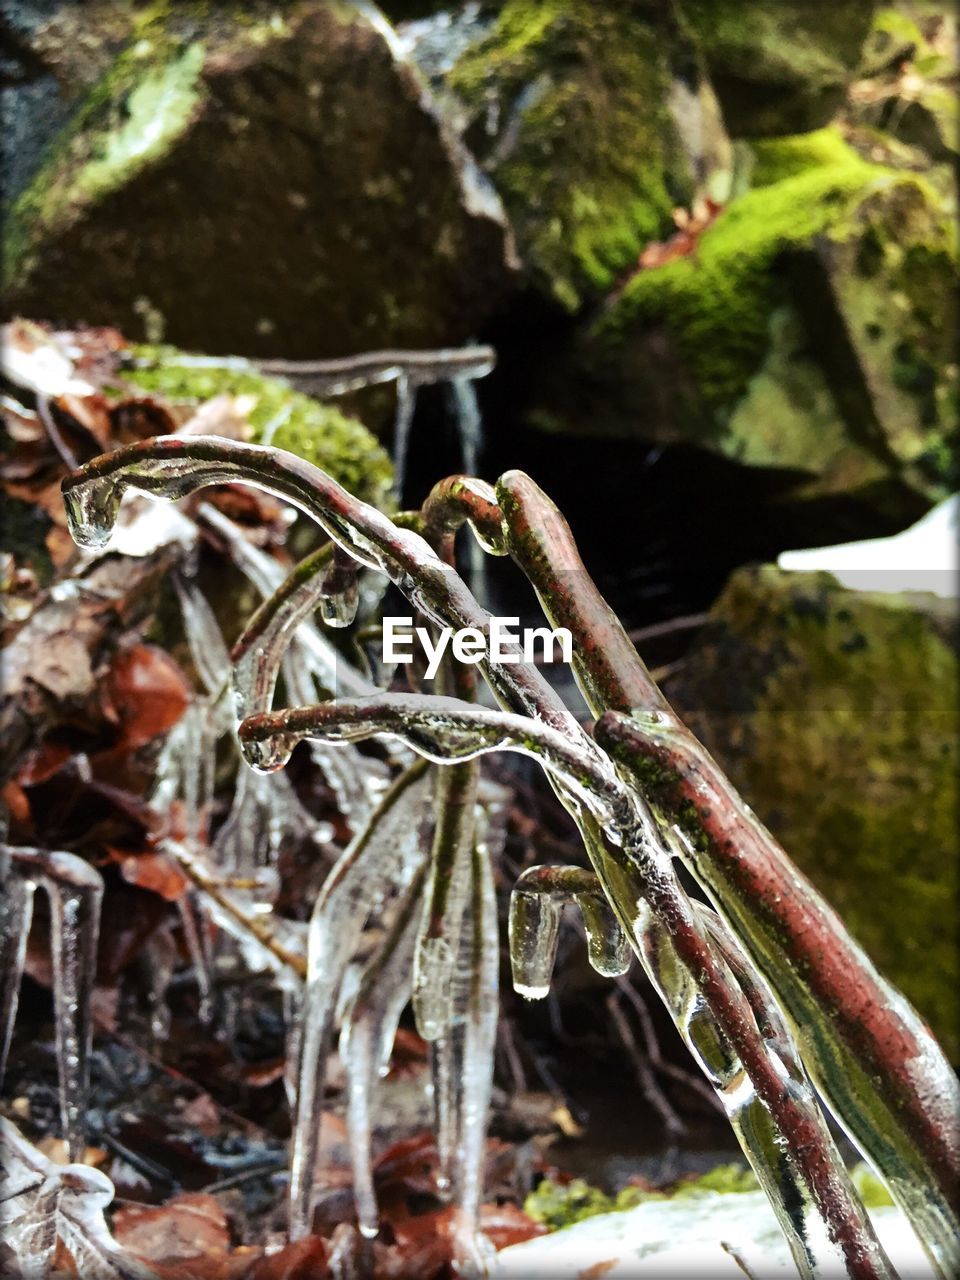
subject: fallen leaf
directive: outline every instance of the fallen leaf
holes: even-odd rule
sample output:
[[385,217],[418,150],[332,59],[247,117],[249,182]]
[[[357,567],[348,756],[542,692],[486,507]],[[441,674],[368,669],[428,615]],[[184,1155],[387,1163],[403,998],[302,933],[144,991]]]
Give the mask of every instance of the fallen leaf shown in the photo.
[[120,871],[126,881],[131,884],[158,894],[167,901],[173,902],[180,898],[190,886],[190,881],[174,860],[164,853],[142,853],[124,857],[120,864]]
[[133,749],[144,745],[167,731],[179,720],[192,698],[191,690],[185,676],[177,664],[165,651],[154,645],[136,644],[117,654],[99,688],[105,712],[117,724],[119,731],[116,747]]
[[228,1252],[230,1233],[224,1211],[215,1197],[204,1193],[184,1193],[157,1207],[135,1204],[123,1205],[113,1216],[114,1235],[118,1242],[143,1259],[164,1262],[195,1258],[207,1254]]
[[246,1276],[244,1280],[322,1280],[331,1274],[327,1265],[328,1247],[322,1236],[313,1235],[289,1244],[276,1253],[260,1258]]
[[480,1228],[498,1250],[548,1233],[545,1225],[536,1221],[515,1204],[508,1202],[503,1204],[487,1204],[480,1207]]

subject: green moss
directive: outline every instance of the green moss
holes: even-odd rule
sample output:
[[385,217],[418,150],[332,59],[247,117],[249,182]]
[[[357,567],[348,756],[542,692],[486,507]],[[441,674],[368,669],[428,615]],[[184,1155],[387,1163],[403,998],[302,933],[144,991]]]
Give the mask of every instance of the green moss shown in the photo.
[[673,1193],[673,1198],[692,1198],[707,1192],[714,1192],[726,1194],[742,1194],[756,1191],[760,1189],[756,1176],[749,1167],[736,1163],[717,1166],[700,1177],[678,1184]]
[[4,239],[8,270],[18,276],[29,264],[25,261],[33,245],[70,222],[87,205],[106,196],[167,151],[173,141],[185,131],[206,93],[200,76],[205,56],[202,43],[183,45],[158,21],[164,6],[146,9],[134,28],[130,43],[91,91],[84,105],[58,139],[36,178],[14,204]]
[[754,159],[751,175],[751,186],[756,187],[769,186],[784,179],[796,176],[815,167],[848,166],[855,154],[838,130],[832,126],[808,133],[752,141],[750,146]]
[[705,1193],[739,1194],[759,1190],[759,1185],[753,1171],[740,1164],[732,1163],[718,1166],[701,1176],[685,1179],[663,1190],[658,1190],[632,1185],[623,1188],[614,1196],[610,1196],[582,1179],[574,1179],[564,1184],[545,1178],[524,1202],[525,1213],[553,1231],[601,1214],[629,1210],[641,1204],[657,1200],[694,1198]]
[[524,1211],[536,1221],[541,1222],[552,1231],[603,1213],[611,1212],[615,1206],[613,1200],[600,1190],[580,1178],[561,1184],[545,1178],[525,1200]]
[[594,331],[601,344],[617,345],[629,329],[664,321],[696,377],[700,392],[708,407],[719,410],[735,404],[769,347],[768,319],[780,291],[772,265],[786,250],[803,246],[826,227],[836,227],[870,187],[911,180],[867,164],[850,147],[838,150],[836,162],[800,171],[773,184],[749,191],[734,201],[702,237],[694,255],[636,275]]
[[292,390],[283,380],[222,367],[198,368],[175,363],[179,353],[174,348],[139,346],[131,350],[138,367],[124,376],[145,391],[155,393],[173,402],[194,406],[221,394],[249,397],[254,401],[247,415],[257,441],[269,427],[273,446],[296,454],[320,467],[356,496],[381,507],[388,502],[392,481],[392,466],[386,453],[364,425],[334,407]]
[[[494,98],[499,105],[502,132],[487,164],[511,218],[523,256],[561,304],[571,310],[608,287],[646,245],[669,229],[671,208],[690,201],[695,181],[668,107],[672,81],[669,58],[676,36],[634,15],[583,0],[551,0],[544,4],[507,0],[488,35],[464,55],[451,74],[450,87],[482,118]],[[477,125],[475,145],[483,144],[482,129]]]
[[770,567],[737,571],[714,609],[714,625],[691,658],[686,684],[670,691],[675,705],[798,866],[812,879],[874,961],[929,1021],[949,1054],[957,1061],[960,958],[953,933],[944,923],[953,916],[960,875],[957,858],[958,668],[952,645],[953,606],[930,596],[901,596],[845,591],[830,574],[784,573]]

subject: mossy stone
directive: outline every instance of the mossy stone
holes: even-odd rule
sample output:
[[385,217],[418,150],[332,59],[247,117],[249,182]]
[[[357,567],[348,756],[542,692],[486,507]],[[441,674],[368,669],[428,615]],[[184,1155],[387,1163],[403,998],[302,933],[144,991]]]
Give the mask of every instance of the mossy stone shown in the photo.
[[546,375],[528,417],[546,430],[696,445],[750,466],[792,473],[791,501],[806,502],[829,495],[851,496],[895,523],[912,521],[956,483],[953,461],[957,408],[957,364],[952,350],[956,256],[948,208],[935,188],[919,176],[866,161],[833,130],[756,143],[751,189],[734,199],[686,257],[636,273],[591,326],[580,332],[569,359]]
[[398,56],[382,21],[366,7],[349,3],[197,3],[138,6],[130,38],[55,141],[38,173],[11,208],[5,239],[9,307],[65,321],[114,324],[134,338],[164,338],[188,349],[301,358],[345,354],[380,346],[439,346],[467,340],[510,289],[514,278],[509,237],[498,201],[437,117],[414,70]]
[[314,463],[356,496],[378,507],[389,506],[393,472],[389,457],[374,436],[360,421],[344,414],[338,408],[296,391],[281,379],[263,376],[255,371],[240,371],[223,367],[200,367],[178,363],[179,352],[169,347],[136,346],[130,351],[132,366],[124,371],[124,383],[169,400],[173,405],[191,409],[223,393],[252,400],[247,416],[258,444],[268,431],[270,444]]
[[827,573],[790,573],[763,567],[736,571],[669,689],[670,699],[717,760],[748,803],[835,908],[882,972],[902,990],[931,1025],[955,1063],[960,1055],[957,1015],[960,965],[953,921],[960,876],[957,854],[958,686],[956,617],[953,603],[928,594],[889,594],[849,591]]
[[822,0],[787,0],[775,5],[759,4],[752,0],[682,0],[681,9],[701,48],[731,136],[745,138],[785,135],[816,129],[828,123],[840,105],[870,29],[876,0],[850,0],[843,4],[824,4]]
[[603,294],[650,242],[669,231],[674,206],[689,207],[697,191],[729,180],[730,154],[712,93],[690,41],[662,6],[639,2],[613,5],[596,0],[506,0],[486,33],[455,63],[446,84],[466,107],[466,139],[495,183],[511,218],[521,256],[538,286],[570,312]]

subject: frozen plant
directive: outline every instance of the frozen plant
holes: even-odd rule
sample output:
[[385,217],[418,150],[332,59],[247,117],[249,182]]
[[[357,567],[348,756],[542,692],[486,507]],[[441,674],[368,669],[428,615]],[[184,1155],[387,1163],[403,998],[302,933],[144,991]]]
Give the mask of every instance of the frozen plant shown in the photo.
[[[94,461],[63,483],[71,530],[82,546],[106,544],[128,488],[176,500],[207,484],[243,481],[275,494],[316,519],[337,546],[334,575],[320,556],[300,566],[263,606],[234,651],[239,740],[247,762],[263,773],[283,767],[298,741],[350,743],[372,737],[392,737],[433,763],[433,838],[425,864],[410,801],[425,784],[413,767],[396,782],[323,889],[311,926],[291,1198],[291,1233],[308,1231],[323,1064],[349,951],[368,915],[387,911],[392,923],[346,1017],[348,1070],[364,1073],[354,1087],[362,1102],[404,989],[398,970],[410,944],[407,904],[425,883],[410,978],[420,1032],[432,1042],[442,1162],[461,1215],[460,1252],[463,1268],[479,1274],[487,1261],[476,1218],[482,1126],[490,1083],[493,928],[489,866],[478,829],[476,759],[489,751],[517,751],[537,759],[580,829],[596,882],[557,869],[521,880],[514,908],[514,972],[526,994],[540,994],[549,976],[552,920],[560,898],[572,895],[585,912],[591,955],[608,972],[618,971],[626,937],[723,1106],[780,1222],[801,1276],[843,1273],[864,1280],[893,1275],[827,1127],[816,1089],[907,1213],[941,1275],[953,1275],[957,1264],[958,1087],[942,1052],[910,1006],[882,977],[666,704],[615,617],[585,573],[564,518],[527,476],[508,472],[495,487],[460,476],[436,485],[421,510],[392,519],[356,499],[311,464],[272,449],[201,437],[168,437],[133,445]],[[365,693],[273,711],[273,691],[287,631],[315,607],[337,616],[353,583],[344,558],[386,574],[416,610],[438,627],[488,627],[490,619],[453,569],[453,538],[466,521],[487,553],[510,555],[534,585],[551,625],[567,627],[574,637],[574,670],[598,724],[589,736],[532,666],[483,660],[478,667],[501,709],[471,702],[473,667],[446,666],[438,695]],[[679,882],[674,860],[682,859],[704,887],[716,911],[692,902]],[[398,823],[406,838],[381,839],[388,823]],[[369,1197],[361,1210],[364,1228],[375,1229]]]

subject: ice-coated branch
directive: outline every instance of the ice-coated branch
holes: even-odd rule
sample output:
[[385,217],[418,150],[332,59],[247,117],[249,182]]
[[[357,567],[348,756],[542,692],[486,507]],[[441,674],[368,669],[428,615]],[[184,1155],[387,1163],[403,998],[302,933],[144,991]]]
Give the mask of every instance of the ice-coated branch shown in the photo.
[[42,886],[50,901],[55,1032],[62,1130],[71,1159],[78,1160],[84,1150],[84,1116],[87,1099],[92,1025],[91,1003],[95,978],[103,884],[101,874],[76,854],[0,845],[0,859],[6,868],[3,962],[11,968],[4,970],[2,1042],[5,1060],[14,1018],[35,889]]
[[[132,488],[174,501],[208,485],[233,482],[252,484],[291,503],[316,520],[343,549],[363,566],[380,570],[402,590],[411,604],[440,626],[488,628],[490,619],[452,568],[414,531],[397,527],[387,516],[352,496],[320,469],[292,455],[256,445],[225,441],[217,437],[168,436],[133,444],[98,458],[67,477],[62,486],[71,533],[79,545],[101,547],[109,541],[124,493]],[[484,660],[479,666],[498,699],[512,711],[536,715],[591,751],[593,745],[535,667],[529,664],[501,665]]]
[[361,1234],[372,1240],[379,1232],[379,1213],[372,1173],[371,1145],[373,1100],[377,1083],[387,1070],[400,1016],[411,994],[411,974],[420,903],[425,880],[425,865],[410,883],[396,909],[385,938],[363,970],[355,996],[343,1020],[338,1048],[347,1076],[347,1126],[358,1224]]
[[459,348],[431,350],[383,350],[330,359],[303,361],[269,359],[252,362],[263,374],[285,378],[301,388],[319,396],[337,395],[405,377],[414,387],[460,378],[474,379],[485,376],[494,368],[495,354],[493,347],[476,345]]
[[471,859],[475,835],[475,809],[478,783],[477,770],[471,760],[438,772],[435,793],[435,825],[430,857],[430,870],[421,923],[416,940],[413,980],[413,1009],[419,1033],[428,1043],[437,1040],[450,1026],[453,1014],[454,976],[471,876]]
[[590,964],[600,975],[615,977],[627,972],[632,954],[630,944],[606,897],[596,873],[578,867],[534,866],[525,870],[514,884],[511,897],[509,920],[509,948],[515,990],[528,999],[540,999],[548,995],[556,954],[562,910],[567,903],[576,903],[582,915]]
[[631,824],[631,797],[602,757],[586,753],[559,731],[540,721],[438,695],[415,695],[387,693],[259,714],[243,720],[238,731],[244,755],[252,766],[265,772],[284,766],[297,743],[308,738],[357,741],[380,735],[397,737],[430,761],[448,764],[503,750],[518,751],[541,761],[545,769],[578,795],[582,804],[598,814],[600,821],[613,827]]
[[316,902],[310,922],[307,977],[303,1000],[297,1076],[297,1101],[292,1143],[290,1195],[290,1236],[296,1240],[310,1232],[313,1187],[320,1168],[320,1126],[327,1060],[343,973],[355,949],[366,920],[393,893],[403,895],[420,872],[427,856],[419,832],[428,785],[425,765],[419,761],[396,780],[371,817],[366,829],[351,843],[327,877]]
[[[816,1220],[777,1211],[802,1274],[810,1274],[810,1257],[831,1257],[858,1280],[879,1280],[892,1274],[812,1095],[784,1088],[782,1062],[760,1036],[750,1004],[677,882],[667,850],[660,849],[629,794],[614,777],[553,730],[534,721],[443,697],[391,695],[277,712],[248,719],[239,728],[245,751],[257,767],[279,767],[300,738],[316,735],[355,740],[386,733],[398,736],[420,754],[441,763],[471,758],[500,749],[528,753],[584,802],[579,823],[604,889],[652,977],[656,970],[649,937],[666,940],[675,963],[670,981],[706,1010],[742,1076],[772,1119],[773,1146],[766,1132],[746,1124],[736,1130],[752,1162],[766,1162],[769,1185],[780,1185],[782,1203],[789,1203],[790,1190],[777,1151],[789,1148]],[[669,998],[664,979],[655,983],[685,1035],[691,1005]],[[620,846],[617,857],[607,848],[596,826],[596,813]],[[727,1076],[710,1074],[702,1051],[698,1059],[719,1092]],[[829,1251],[819,1243],[821,1236],[831,1242]]]
[[955,1075],[932,1034],[902,995],[879,973],[837,915],[756,818],[703,747],[671,711],[637,712],[630,716],[608,711],[596,725],[597,740],[636,773],[653,803],[665,814],[680,815],[685,859],[755,963],[768,978],[791,1021],[807,1069],[850,1137],[883,1177],[946,1276],[960,1267],[960,1229],[956,1213],[960,1172],[960,1093]]
[[883,1177],[944,1275],[960,1267],[960,1098],[955,1075],[934,1038],[899,992],[882,978],[827,903],[755,817],[703,747],[670,708],[622,626],[591,581],[563,515],[529,477],[515,470],[501,477],[496,487],[508,551],[534,586],[552,626],[568,626],[574,638],[575,672],[591,710],[600,718],[595,736],[650,799],[663,826],[679,822],[688,836],[681,846],[685,862],[773,987],[791,1019],[808,1070],[846,1132]]

